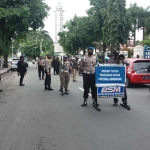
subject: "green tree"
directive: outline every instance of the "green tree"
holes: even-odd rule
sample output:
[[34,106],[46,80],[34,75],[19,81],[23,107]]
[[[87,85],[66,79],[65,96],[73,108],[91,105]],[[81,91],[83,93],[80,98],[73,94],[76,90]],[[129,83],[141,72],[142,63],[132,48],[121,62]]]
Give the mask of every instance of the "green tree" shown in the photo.
[[52,44],[52,40],[50,36],[49,35],[48,31],[44,30],[42,29],[44,28],[41,28],[35,32],[34,33],[34,37],[36,41],[36,43],[39,42],[40,44],[40,55],[42,52],[42,43],[44,42],[48,44]]
[[143,46],[148,45],[146,46],[150,47],[150,38],[149,37],[145,37],[143,41],[142,40],[142,44]]
[[18,38],[24,38],[29,29],[30,28],[32,28],[34,30],[38,29],[39,27],[43,27],[44,25],[43,21],[44,19],[48,14],[49,7],[41,0],[36,0],[32,1],[26,0],[19,0],[11,1],[1,0],[0,9],[0,51],[4,56],[4,57],[7,62],[7,57],[10,51],[11,39],[12,38],[16,40]]
[[136,43],[135,39],[136,41],[136,31],[138,27],[138,22],[140,14],[141,9],[135,2],[134,4],[130,4],[130,6],[127,10],[127,15],[129,19],[130,23],[130,30],[132,34],[132,35],[134,38],[134,47],[136,45],[135,41]]
[[[107,7],[107,0],[90,0],[90,4],[92,7],[87,11],[88,15],[93,17],[93,22],[95,22],[94,31],[96,32],[94,33],[97,41],[98,41],[98,48],[101,52],[101,49],[103,49],[103,57],[106,50],[106,44],[104,36],[104,25],[106,17]],[[101,47],[101,43],[103,43],[103,48]],[[104,56],[102,61],[104,62]]]
[[107,0],[107,12],[104,26],[103,31],[104,29],[104,41],[109,45],[111,44],[112,49],[114,49],[114,48],[119,50],[120,48],[120,46],[118,45],[126,43],[127,37],[128,39],[128,34],[129,30],[127,30],[127,24],[128,26],[126,11],[125,5],[126,7],[125,0]]
[[140,15],[138,21],[138,28],[144,27],[143,28],[143,39],[144,39],[146,35],[150,33],[149,30],[150,26],[149,22],[150,24],[149,19],[150,21],[150,6],[149,6],[145,9],[142,7],[141,6]]
[[[20,49],[21,49],[22,54],[24,54],[28,57],[33,58],[40,56],[40,55],[43,56],[47,54],[53,54],[54,52],[54,45],[52,40],[50,36],[49,36],[47,31],[43,30],[37,30],[37,31],[33,32],[35,31],[30,31],[28,35],[27,34],[27,38],[20,44],[22,45]],[[42,52],[44,53],[41,53],[40,47],[41,49],[41,45],[40,40],[42,43]],[[40,31],[40,33],[38,32]]]

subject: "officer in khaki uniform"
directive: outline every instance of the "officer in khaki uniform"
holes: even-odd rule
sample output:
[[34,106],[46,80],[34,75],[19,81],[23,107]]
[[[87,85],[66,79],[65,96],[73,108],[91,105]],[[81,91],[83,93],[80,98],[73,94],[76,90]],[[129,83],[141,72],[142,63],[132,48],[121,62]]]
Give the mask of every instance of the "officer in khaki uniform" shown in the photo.
[[[69,94],[67,88],[68,90],[69,79],[70,81],[70,75],[69,70],[71,69],[70,64],[69,60],[68,62],[68,58],[69,57],[65,56],[62,58],[64,59],[63,63],[64,64],[60,63],[59,68],[59,72],[61,83],[61,95],[68,94]],[[64,94],[63,88],[65,88],[65,92]]]
[[87,105],[87,101],[90,87],[92,92],[93,105],[98,106],[100,105],[98,103],[97,105],[97,101],[96,97],[97,93],[95,83],[95,69],[96,61],[96,57],[94,56],[93,55],[94,48],[90,46],[89,48],[88,46],[88,55],[85,55],[82,59],[80,63],[80,67],[83,71],[83,80],[84,94],[83,96],[84,100],[83,104],[80,106],[85,106]]
[[51,88],[51,68],[50,55],[47,55],[47,59],[45,61],[45,75],[46,73],[45,82],[45,90],[53,90],[55,89]]
[[36,66],[36,70],[38,68],[39,79],[41,80],[41,71],[42,73],[42,78],[44,81],[44,64],[45,66],[44,61],[41,56],[40,56]]

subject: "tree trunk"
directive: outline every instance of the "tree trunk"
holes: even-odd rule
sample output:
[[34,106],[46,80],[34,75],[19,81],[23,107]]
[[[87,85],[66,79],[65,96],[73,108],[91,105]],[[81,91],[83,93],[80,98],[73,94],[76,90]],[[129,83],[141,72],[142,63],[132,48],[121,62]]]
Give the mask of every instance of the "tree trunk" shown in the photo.
[[106,50],[106,45],[107,44],[103,43],[103,48],[102,59],[102,63],[106,62],[105,61],[105,57],[104,59]]
[[102,47],[101,42],[100,40],[99,42],[99,52],[100,52],[102,48],[100,47]]
[[134,35],[134,48],[136,44],[136,42],[135,44],[136,40],[136,28],[135,26]]
[[5,54],[4,57],[4,68],[8,68],[8,54]]
[[143,24],[143,39],[144,41],[145,33],[145,28]]
[[42,54],[42,41],[40,41],[40,54]]

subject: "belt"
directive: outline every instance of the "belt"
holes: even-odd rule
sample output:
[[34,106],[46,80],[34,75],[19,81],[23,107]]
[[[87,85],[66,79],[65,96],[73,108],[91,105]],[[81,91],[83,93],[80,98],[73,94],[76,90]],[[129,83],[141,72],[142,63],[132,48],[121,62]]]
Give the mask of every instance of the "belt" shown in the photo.
[[62,71],[68,73],[70,71]]
[[96,72],[88,72],[84,71],[85,74],[94,74]]

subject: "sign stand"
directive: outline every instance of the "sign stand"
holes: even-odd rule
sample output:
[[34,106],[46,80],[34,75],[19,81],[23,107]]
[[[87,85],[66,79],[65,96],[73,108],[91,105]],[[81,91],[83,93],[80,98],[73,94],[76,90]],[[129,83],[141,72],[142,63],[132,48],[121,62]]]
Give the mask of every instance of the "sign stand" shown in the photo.
[[[95,101],[97,102],[99,97],[100,98],[111,98],[109,97],[115,98],[119,97],[123,98],[124,96],[125,85],[126,79],[126,70],[125,66],[121,65],[113,64],[99,64],[99,65],[95,67],[95,75],[96,97]],[[99,111],[100,111],[100,108],[97,106],[94,107]]]

